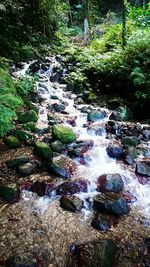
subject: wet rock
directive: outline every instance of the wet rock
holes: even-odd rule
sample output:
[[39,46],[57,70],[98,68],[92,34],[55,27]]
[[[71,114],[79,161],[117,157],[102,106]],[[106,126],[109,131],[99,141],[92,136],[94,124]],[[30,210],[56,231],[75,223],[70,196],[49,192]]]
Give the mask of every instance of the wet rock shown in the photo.
[[118,218],[114,216],[112,216],[105,214],[96,213],[93,219],[92,218],[91,226],[96,229],[102,231],[108,231],[113,225],[113,227],[117,225],[118,221]]
[[103,213],[104,212],[118,216],[126,215],[129,213],[130,209],[128,205],[124,199],[117,193],[104,193],[106,194],[97,195],[94,199],[93,208],[98,211]]
[[50,76],[50,81],[53,83],[57,82],[58,84],[59,82],[61,77],[60,73],[56,72],[54,73]]
[[25,256],[21,258],[22,257],[18,256],[15,255],[10,257],[6,260],[5,265],[7,267],[39,267],[39,265],[38,261],[35,261],[37,260],[32,258],[31,260],[31,256],[29,259],[29,257],[25,257]]
[[40,142],[35,142],[34,149],[35,152],[37,156],[38,156],[46,160],[51,160],[53,155],[51,148],[46,143]]
[[136,195],[135,197],[132,193],[131,193],[127,191],[123,192],[122,191],[122,196],[125,200],[127,203],[133,203],[137,201]]
[[31,63],[31,64],[29,68],[29,72],[33,74],[34,74],[39,70],[41,65],[39,61],[38,61]]
[[139,140],[136,136],[127,136],[121,139],[123,140],[121,141],[122,145],[124,145],[136,147],[138,144],[139,146],[140,141]]
[[142,132],[143,136],[149,140],[150,138],[150,129],[144,129]]
[[70,178],[74,173],[77,169],[76,163],[74,162],[70,159],[64,156],[61,155],[59,156],[54,157],[52,163],[51,168],[55,174],[62,176],[64,178]]
[[126,148],[124,153],[125,157],[125,162],[130,165],[132,165],[135,161],[136,155],[137,157],[137,152],[135,147],[129,146],[131,147],[128,147]]
[[82,210],[84,204],[83,200],[82,200],[79,198],[75,196],[71,195],[69,197],[69,195],[67,196],[62,196],[60,199],[60,206],[65,210],[73,212],[81,211],[81,208]]
[[36,165],[28,162],[28,163],[21,165],[18,167],[18,172],[19,174],[24,176],[29,175],[30,175],[35,171]]
[[122,107],[118,107],[115,112],[114,110],[111,114],[109,118],[110,120],[121,121],[127,121],[133,118],[133,115],[130,109],[126,106]]
[[66,108],[67,107],[63,104],[60,104],[54,103],[51,107],[54,111],[59,112],[61,112],[65,110]]
[[82,97],[77,97],[74,102],[75,105],[80,105],[84,104],[84,101]]
[[56,95],[51,95],[51,99],[55,100],[59,100],[58,96]]
[[23,124],[22,128],[25,130],[30,131],[35,133],[38,132],[38,128],[36,127],[36,123],[34,122],[29,122],[24,124]]
[[19,191],[4,185],[0,185],[0,198],[2,198],[2,200],[8,203],[12,203],[16,202],[19,197],[20,193]]
[[14,133],[18,138],[18,139],[22,141],[27,142],[32,139],[33,135],[32,137],[32,134],[27,131],[23,130],[15,130]]
[[106,112],[102,111],[93,111],[89,113],[87,117],[88,122],[89,121],[94,121],[92,122],[104,119],[106,116]]
[[5,138],[5,140],[7,145],[11,148],[17,148],[21,145],[20,140],[16,137],[12,135],[8,136]]
[[9,168],[15,168],[22,164],[24,164],[28,162],[29,162],[30,158],[26,155],[22,155],[20,156],[14,157],[11,159],[7,161],[7,164]]
[[42,197],[46,194],[46,190],[47,184],[46,186],[45,182],[42,182],[36,181],[30,188],[29,190],[37,194],[38,196]]
[[74,267],[72,266],[81,267],[115,267],[116,265],[116,261],[117,251],[118,251],[116,243],[112,240],[106,239],[107,240],[103,240],[97,239],[99,240],[95,240],[88,242],[83,243],[83,242],[74,243],[70,248],[70,260],[67,266],[68,267]]
[[150,177],[150,159],[144,159],[142,160],[138,160],[136,163],[136,173],[141,174],[139,175],[144,175]]
[[109,117],[109,120],[120,121],[122,121],[122,117],[120,113],[116,111],[113,111]]
[[117,174],[104,174],[100,176],[97,182],[97,190],[103,192],[107,191],[109,192],[113,192],[117,193],[123,190],[124,186],[124,183],[122,178],[121,175],[116,173]]
[[70,156],[77,157],[82,157],[88,150],[92,148],[94,144],[93,140],[89,140],[85,141],[78,141],[74,144],[70,146],[67,147],[68,151],[68,153]]
[[93,134],[94,132],[95,135],[99,135],[100,136],[104,134],[105,132],[105,125],[100,125],[92,123],[92,124],[89,125],[87,129],[88,134]]
[[50,146],[51,146],[52,151],[59,153],[61,153],[64,149],[65,151],[65,145],[61,142],[59,140],[55,140],[57,141],[52,142]]
[[33,110],[30,110],[25,113],[18,113],[18,119],[19,123],[35,122],[37,122],[38,118],[38,117],[37,113]]
[[109,145],[106,149],[106,151],[108,155],[110,158],[114,158],[118,160],[123,159],[124,153],[123,149],[120,145],[116,144],[112,145]]
[[106,125],[106,129],[107,133],[109,133],[119,135],[121,134],[121,125],[115,121],[109,120],[111,121],[108,121]]
[[88,184],[87,180],[83,179],[78,180],[72,181],[71,181],[63,183],[57,186],[56,193],[59,195],[69,195],[67,194],[71,195],[82,192],[87,192]]
[[91,107],[89,106],[84,106],[81,108],[81,112],[84,113],[89,113],[91,111]]
[[61,125],[57,124],[58,125],[54,125],[52,129],[53,138],[56,139],[57,139],[63,143],[66,144],[74,142],[76,139],[76,135],[72,130],[71,128]]
[[76,125],[76,117],[72,117],[72,118],[67,119],[67,123],[71,125],[73,127],[77,126]]

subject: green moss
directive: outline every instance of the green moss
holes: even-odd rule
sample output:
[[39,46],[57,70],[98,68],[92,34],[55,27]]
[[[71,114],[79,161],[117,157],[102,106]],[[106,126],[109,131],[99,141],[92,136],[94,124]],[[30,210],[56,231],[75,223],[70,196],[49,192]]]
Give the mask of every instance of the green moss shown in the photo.
[[23,124],[22,128],[25,130],[35,132],[37,132],[36,123],[34,122],[28,122],[24,124]]
[[20,146],[21,144],[18,138],[14,136],[10,135],[11,136],[6,137],[6,140],[5,138],[7,145],[11,148],[16,148]]
[[46,160],[46,159],[49,160],[51,159],[53,154],[51,148],[49,147],[50,146],[42,142],[36,142],[35,145],[35,152],[37,155],[38,156]]
[[19,123],[24,123],[33,122],[37,122],[38,118],[38,117],[37,113],[33,110],[30,110],[25,113],[23,115],[22,113],[18,113],[18,119]]
[[32,139],[32,133],[31,135],[28,131],[22,130],[15,130],[14,135],[15,133],[15,137],[16,135],[19,139],[20,140],[25,142],[29,140],[30,139]]
[[58,139],[59,140],[63,143],[66,144],[74,142],[76,139],[76,135],[72,130],[71,128],[61,125],[54,125],[52,129],[54,139]]

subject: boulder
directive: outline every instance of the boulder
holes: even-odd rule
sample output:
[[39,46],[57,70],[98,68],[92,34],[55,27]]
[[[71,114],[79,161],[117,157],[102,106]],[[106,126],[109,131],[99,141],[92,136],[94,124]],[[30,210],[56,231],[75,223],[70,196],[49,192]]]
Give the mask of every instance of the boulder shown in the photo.
[[34,149],[34,150],[36,154],[36,155],[45,160],[51,160],[53,155],[53,153],[50,147],[46,143],[42,142],[35,142]]
[[59,153],[61,153],[64,149],[65,151],[65,146],[61,141],[57,140],[55,141],[50,144],[52,151]]
[[136,173],[138,173],[138,174],[150,177],[150,159],[145,159],[141,160],[138,160],[136,163]]
[[98,195],[94,198],[93,208],[98,211],[103,213],[104,212],[108,214],[116,215],[117,216],[121,216],[126,215],[129,213],[130,209],[128,205],[124,199],[117,193],[105,193]]
[[118,107],[115,112],[114,110],[111,114],[109,118],[110,120],[121,121],[125,121],[129,120],[133,118],[133,115],[131,111],[128,107],[124,106],[120,107]]
[[62,176],[64,178],[70,178],[74,173],[77,169],[77,166],[75,162],[74,162],[70,159],[64,156],[60,155],[55,157],[54,156],[52,163],[51,168],[55,174]]
[[106,116],[106,112],[104,111],[92,111],[88,114],[87,119],[89,121],[94,121],[92,122],[97,121],[104,119]]
[[118,218],[114,216],[112,216],[105,214],[96,213],[93,219],[92,218],[91,226],[96,229],[102,231],[106,231],[110,230],[111,227],[113,226],[113,227],[117,225],[118,221]]
[[10,135],[11,136],[7,136],[5,139],[7,145],[11,148],[17,148],[21,145],[20,141],[16,136]]
[[69,195],[67,194],[71,195],[82,192],[87,192],[88,187],[88,183],[87,180],[83,179],[78,180],[65,182],[57,186],[56,193],[56,194],[61,195]]
[[70,258],[67,267],[72,267],[74,266],[79,267],[83,266],[84,267],[115,267],[116,265],[116,259],[117,251],[118,251],[116,243],[112,240],[108,239],[104,240],[97,239],[91,241],[74,243],[70,248]]
[[97,190],[103,192],[112,192],[117,193],[123,190],[124,187],[124,183],[120,174],[114,173],[116,174],[104,174],[100,176],[97,182]]
[[84,104],[84,101],[82,97],[77,97],[74,101],[75,105],[80,105]]
[[28,161],[28,163],[21,165],[19,165],[18,169],[18,173],[21,175],[26,176],[27,175],[31,175],[35,170],[35,166],[36,168],[35,164],[29,163]]
[[36,110],[30,110],[25,113],[18,113],[18,119],[19,123],[35,122],[37,122],[38,118],[38,114],[34,111]]
[[59,112],[61,112],[65,110],[66,106],[64,104],[60,104],[54,103],[51,107],[54,111]]
[[125,162],[130,165],[132,165],[135,161],[137,154],[136,148],[131,146],[130,146],[126,148],[124,154]]
[[36,123],[34,122],[28,122],[24,124],[23,124],[22,128],[25,130],[30,131],[36,133],[38,130],[36,126]]
[[22,141],[27,142],[27,141],[32,139],[32,134],[27,131],[23,130],[15,130],[14,133],[18,138],[18,139]]
[[22,155],[20,156],[14,157],[11,159],[7,161],[7,163],[8,167],[13,168],[15,168],[22,164],[24,164],[28,162],[29,162],[30,158],[26,155]]
[[76,135],[71,128],[61,125],[57,124],[53,126],[52,130],[53,138],[56,139],[57,139],[63,143],[66,144],[74,142],[76,139]]
[[114,145],[109,145],[106,149],[106,151],[109,157],[112,158],[119,160],[123,159],[124,153],[122,146],[121,146],[117,144],[112,144]]
[[2,200],[8,203],[12,203],[16,202],[19,197],[20,192],[14,189],[4,185],[0,185],[0,198],[2,198]]
[[29,189],[31,191],[37,194],[38,196],[42,197],[46,194],[46,190],[47,184],[46,186],[45,182],[41,182],[37,181],[33,183]]
[[122,145],[130,146],[137,147],[135,146],[139,145],[140,142],[136,136],[127,136],[121,139],[123,140],[121,141]]
[[105,125],[99,124],[100,125],[96,124],[93,123],[89,125],[87,130],[88,134],[93,134],[101,136],[102,135],[105,133]]
[[83,209],[84,204],[83,200],[82,200],[78,197],[71,195],[67,195],[69,196],[62,196],[60,199],[60,206],[65,210],[73,212],[81,211],[82,207]]

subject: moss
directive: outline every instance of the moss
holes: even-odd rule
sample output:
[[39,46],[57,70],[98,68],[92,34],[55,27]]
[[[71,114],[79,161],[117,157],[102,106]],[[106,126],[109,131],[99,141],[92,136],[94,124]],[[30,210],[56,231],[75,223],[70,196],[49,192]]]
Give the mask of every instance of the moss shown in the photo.
[[50,146],[42,142],[36,142],[35,145],[35,152],[37,155],[38,156],[44,159],[50,160],[51,159],[53,154],[51,148],[49,147]]
[[23,124],[22,128],[25,130],[35,132],[37,132],[36,123],[34,122],[28,122],[24,124]]
[[38,118],[38,117],[37,113],[33,110],[31,110],[27,111],[25,114],[19,113],[18,114],[18,121],[21,123],[36,122],[37,122]]
[[6,140],[5,138],[7,145],[11,148],[16,148],[20,146],[21,145],[20,140],[16,137],[11,135],[7,137],[6,136]]
[[25,141],[28,141],[30,139],[32,139],[32,133],[31,135],[28,131],[22,130],[15,130],[14,134],[19,138],[19,140],[27,142]]
[[54,139],[58,139],[59,140],[63,143],[66,144],[74,142],[76,139],[76,135],[72,130],[71,128],[61,125],[54,125],[52,130]]

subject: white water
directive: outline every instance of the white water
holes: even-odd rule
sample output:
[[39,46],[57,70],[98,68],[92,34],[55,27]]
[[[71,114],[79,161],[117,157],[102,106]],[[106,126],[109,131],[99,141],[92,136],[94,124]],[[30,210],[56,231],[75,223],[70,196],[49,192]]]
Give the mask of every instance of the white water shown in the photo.
[[[108,174],[117,173],[121,174],[124,182],[125,191],[128,191],[136,197],[137,201],[131,205],[137,208],[146,218],[150,218],[150,182],[145,185],[140,184],[138,180],[133,171],[126,166],[122,164],[116,162],[116,160],[109,158],[106,152],[106,148],[108,144],[112,140],[107,140],[105,132],[100,136],[95,135],[94,132],[87,132],[87,129],[82,126],[87,123],[87,114],[81,113],[80,109],[83,105],[76,107],[74,105],[74,101],[75,95],[72,94],[71,99],[65,98],[63,96],[65,86],[57,83],[51,83],[50,81],[42,82],[42,80],[48,78],[48,81],[53,71],[53,68],[59,64],[53,56],[52,63],[48,71],[44,73],[41,81],[43,85],[44,86],[40,86],[40,81],[37,86],[37,90],[40,96],[44,99],[42,103],[39,111],[39,115],[38,126],[40,129],[48,127],[48,121],[47,116],[48,110],[48,106],[54,103],[61,103],[58,101],[62,100],[68,103],[66,110],[69,114],[68,115],[61,115],[61,119],[63,117],[63,124],[71,127],[67,122],[68,118],[76,117],[76,126],[71,128],[76,134],[79,140],[93,140],[95,146],[87,152],[85,156],[89,159],[88,161],[88,165],[82,165],[78,164],[78,176],[89,180],[90,184],[88,188],[88,193],[81,193],[77,195],[84,200],[88,197],[93,198],[97,194],[96,189],[96,182],[100,175],[104,174]],[[27,205],[32,211],[41,212],[45,212],[48,207],[53,199],[35,197],[35,195],[28,192],[23,192],[23,198]],[[85,208],[83,211],[87,217],[90,212],[85,201]],[[108,117],[98,122],[97,121],[98,125],[104,125],[108,119]],[[56,100],[51,99],[51,95],[57,95],[59,99],[60,100]],[[21,71],[23,75],[25,73],[29,66],[30,65],[25,65],[25,72]],[[108,116],[110,111],[105,109],[105,110]],[[93,106],[92,109],[96,109]],[[40,73],[40,78],[42,75]]]

